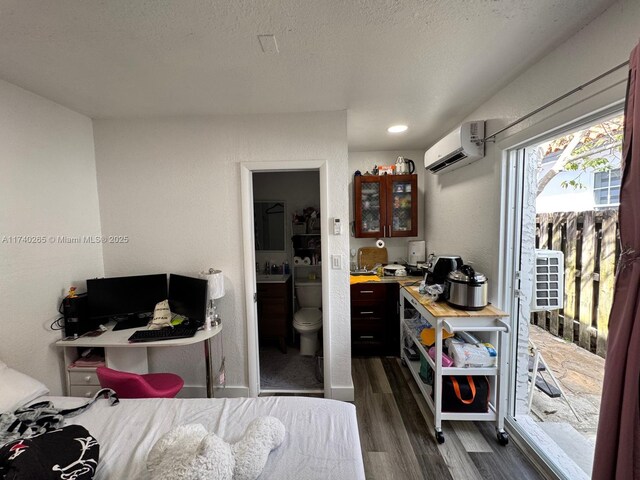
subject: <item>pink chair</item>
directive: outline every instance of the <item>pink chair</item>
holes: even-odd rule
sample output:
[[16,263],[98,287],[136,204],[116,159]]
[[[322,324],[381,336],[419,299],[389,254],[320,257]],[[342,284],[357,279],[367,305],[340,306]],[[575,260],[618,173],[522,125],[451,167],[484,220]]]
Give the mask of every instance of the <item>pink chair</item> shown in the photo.
[[114,390],[120,398],[174,398],[184,385],[184,381],[180,376],[169,373],[152,373],[143,375],[115,370],[105,367],[98,367],[96,371],[100,384],[102,388],[110,388]]

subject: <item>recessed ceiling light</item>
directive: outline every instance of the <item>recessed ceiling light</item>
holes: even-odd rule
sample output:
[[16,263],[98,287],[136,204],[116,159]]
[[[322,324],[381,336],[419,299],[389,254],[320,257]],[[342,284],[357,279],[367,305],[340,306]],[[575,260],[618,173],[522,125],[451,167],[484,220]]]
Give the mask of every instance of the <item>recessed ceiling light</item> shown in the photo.
[[387,129],[389,133],[400,133],[405,132],[408,128],[408,126],[404,125],[393,125]]

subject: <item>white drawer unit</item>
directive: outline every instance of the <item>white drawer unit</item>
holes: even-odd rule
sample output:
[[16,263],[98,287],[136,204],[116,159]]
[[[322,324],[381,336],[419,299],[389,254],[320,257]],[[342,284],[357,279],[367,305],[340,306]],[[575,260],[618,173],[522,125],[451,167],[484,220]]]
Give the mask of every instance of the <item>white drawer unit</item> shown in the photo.
[[84,369],[81,371],[77,371],[80,369],[74,368],[68,369],[69,381],[70,385],[100,385],[95,369]]
[[100,385],[71,385],[69,388],[69,396],[78,397],[83,397],[90,398],[94,396],[100,389]]
[[66,371],[67,389],[67,395],[81,397],[92,397],[96,392],[100,390],[100,384],[97,376],[95,367],[71,367],[69,362]]

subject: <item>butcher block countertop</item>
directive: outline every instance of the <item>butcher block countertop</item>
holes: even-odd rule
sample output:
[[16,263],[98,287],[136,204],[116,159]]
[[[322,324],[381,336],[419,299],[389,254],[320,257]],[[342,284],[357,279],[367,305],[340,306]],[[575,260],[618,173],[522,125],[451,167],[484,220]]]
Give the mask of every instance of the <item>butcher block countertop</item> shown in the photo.
[[401,286],[410,285],[418,285],[423,278],[422,276],[406,276],[402,277],[390,276],[382,276],[375,280],[364,282],[359,283],[397,283]]
[[473,311],[457,309],[452,307],[443,301],[433,303],[426,295],[419,293],[418,286],[410,286],[409,282],[403,285],[408,293],[435,317],[446,317],[450,318],[455,317],[507,317],[508,314],[493,306],[489,305],[481,310]]

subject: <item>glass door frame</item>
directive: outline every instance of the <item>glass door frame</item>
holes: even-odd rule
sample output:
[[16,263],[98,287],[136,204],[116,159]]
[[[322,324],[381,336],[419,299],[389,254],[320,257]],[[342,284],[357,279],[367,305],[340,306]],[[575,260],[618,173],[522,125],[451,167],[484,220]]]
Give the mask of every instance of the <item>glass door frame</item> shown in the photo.
[[542,449],[530,431],[531,426],[521,418],[516,418],[517,394],[518,379],[522,377],[522,369],[529,367],[518,364],[518,354],[522,347],[518,341],[521,330],[521,322],[527,322],[526,331],[528,331],[528,304],[533,284],[532,278],[528,278],[527,270],[532,270],[534,261],[532,248],[522,248],[523,236],[531,236],[531,232],[523,234],[524,221],[531,216],[531,202],[533,202],[533,225],[535,225],[535,196],[537,190],[527,186],[527,176],[531,178],[533,166],[527,156],[527,149],[543,142],[620,113],[622,107],[619,101],[608,107],[584,116],[562,126],[506,148],[502,151],[500,239],[499,270],[501,279],[499,283],[498,302],[511,316],[511,331],[509,359],[509,376],[508,381],[509,399],[505,424],[514,441],[528,456],[533,463],[549,478],[568,479],[572,478],[558,461],[564,453]]

